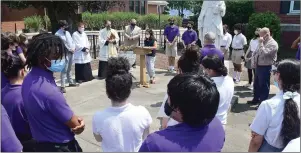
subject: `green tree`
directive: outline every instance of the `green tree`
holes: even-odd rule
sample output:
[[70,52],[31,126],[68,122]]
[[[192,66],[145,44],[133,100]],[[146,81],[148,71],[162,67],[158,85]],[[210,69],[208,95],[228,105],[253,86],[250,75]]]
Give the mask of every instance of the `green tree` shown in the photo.
[[48,12],[47,13],[49,17],[51,25],[51,30],[53,34],[58,28],[57,24],[59,20],[67,20],[67,21],[70,25],[71,30],[75,30],[76,29],[76,25],[80,20],[81,22],[81,15],[76,13],[79,6],[83,6],[87,8],[88,9],[92,9],[97,10],[106,11],[112,7],[118,5],[122,7],[123,5],[124,7],[124,2],[120,1],[3,1],[2,3],[7,5],[9,8],[20,9],[24,9],[29,7],[42,8],[46,8]]
[[184,9],[191,9],[192,7],[193,1],[184,0],[180,1],[169,0],[166,2],[170,3],[168,5],[169,8],[173,9],[177,9],[178,11],[178,15],[182,17],[184,16],[183,11],[184,13]]

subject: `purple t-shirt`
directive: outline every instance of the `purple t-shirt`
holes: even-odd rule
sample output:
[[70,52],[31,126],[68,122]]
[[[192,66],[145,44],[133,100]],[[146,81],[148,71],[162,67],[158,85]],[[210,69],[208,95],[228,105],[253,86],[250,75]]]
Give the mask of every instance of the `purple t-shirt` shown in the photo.
[[22,86],[22,95],[24,103],[24,107],[27,115],[31,130],[33,138],[39,142],[65,143],[70,141],[74,139],[74,134],[71,130],[65,123],[69,121],[73,117],[73,112],[70,108],[65,99],[63,95],[59,90],[55,82],[52,72],[37,67],[33,67],[31,71],[27,75],[24,80]]
[[185,45],[189,45],[190,44],[194,41],[197,41],[198,39],[196,31],[192,30],[188,30],[184,32],[182,36],[182,40],[183,40]]
[[8,114],[10,118],[10,121],[15,132],[17,136],[21,135],[25,136],[31,136],[31,134],[29,124],[27,120],[27,117],[24,109],[24,105],[21,93],[21,85],[13,85],[9,84],[4,88],[2,89],[1,94],[1,100],[2,104],[7,111]]
[[182,123],[172,126],[170,126],[163,130],[150,134],[143,143],[139,151],[140,152],[220,152],[223,147],[225,139],[225,133],[221,123],[217,118],[214,118],[207,126],[203,126],[194,128],[184,123]]
[[205,56],[212,55],[217,55],[223,62],[224,60],[224,56],[223,52],[215,47],[215,45],[207,45],[203,47],[200,52],[201,56],[200,62],[202,62],[202,60]]
[[22,48],[18,46],[16,49],[17,54],[20,55],[18,54],[23,53]]
[[164,31],[163,35],[167,37],[168,41],[171,42],[175,39],[176,36],[180,36],[180,31],[178,27],[176,26],[167,26],[164,30]]
[[1,106],[1,126],[1,152],[18,152],[22,151],[23,147],[20,142],[16,136],[14,131],[11,125],[9,118],[5,109],[2,104]]
[[3,89],[9,82],[9,81],[6,76],[5,76],[3,72],[1,72],[1,89]]

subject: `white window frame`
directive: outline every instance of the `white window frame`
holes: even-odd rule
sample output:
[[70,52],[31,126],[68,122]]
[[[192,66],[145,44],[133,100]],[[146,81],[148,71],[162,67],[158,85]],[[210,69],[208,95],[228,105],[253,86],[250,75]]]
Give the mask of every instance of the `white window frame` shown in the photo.
[[290,9],[289,13],[300,13],[300,10],[294,10],[294,2],[296,1],[293,0],[291,1],[290,2]]

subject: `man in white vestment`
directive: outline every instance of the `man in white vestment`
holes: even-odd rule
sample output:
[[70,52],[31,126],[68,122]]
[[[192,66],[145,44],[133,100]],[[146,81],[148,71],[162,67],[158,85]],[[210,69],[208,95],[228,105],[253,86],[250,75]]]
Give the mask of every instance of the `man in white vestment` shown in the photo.
[[199,37],[203,47],[204,45],[204,35],[209,32],[211,32],[215,33],[216,37],[215,42],[215,47],[219,49],[220,49],[221,42],[223,37],[223,30],[222,17],[225,15],[226,11],[226,6],[224,1],[204,1],[202,7],[202,9],[200,15],[198,19],[198,23]]
[[90,44],[87,36],[85,32],[84,31],[84,25],[83,23],[79,23],[78,26],[78,30],[74,32],[72,36],[74,44],[75,44],[74,60],[75,66],[75,78],[76,82],[80,83],[90,81],[94,79],[93,74],[92,76],[92,71],[90,61],[91,63],[90,48]]
[[[140,41],[142,31],[140,27],[135,24],[137,23],[135,19],[132,19],[130,23],[131,24],[125,27],[124,35],[125,37],[124,41],[124,45],[127,46],[137,47],[139,44],[139,39]],[[130,66],[136,67],[136,60],[135,63],[132,65]]]
[[119,40],[119,37],[117,31],[111,28],[111,21],[107,20],[105,22],[105,28],[100,30],[99,35],[99,49],[100,47],[99,54],[99,60],[98,75],[99,79],[106,79],[108,59],[112,57],[116,57],[118,56],[117,49],[117,44]]

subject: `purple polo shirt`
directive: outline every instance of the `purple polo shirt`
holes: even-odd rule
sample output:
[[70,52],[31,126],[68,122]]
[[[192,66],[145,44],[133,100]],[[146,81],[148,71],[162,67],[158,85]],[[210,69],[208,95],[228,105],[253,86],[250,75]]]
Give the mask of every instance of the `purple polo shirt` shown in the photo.
[[202,63],[202,59],[206,56],[211,55],[217,55],[223,62],[224,60],[224,56],[223,52],[215,47],[215,45],[205,45],[203,48],[202,47],[200,52],[201,56],[200,62]]
[[167,26],[164,30],[164,31],[163,35],[167,37],[168,41],[171,42],[175,39],[176,36],[180,36],[180,31],[178,27],[176,26]]
[[33,138],[39,142],[65,143],[70,141],[74,139],[74,134],[71,130],[65,123],[69,121],[73,117],[73,112],[68,105],[63,95],[59,90],[55,82],[52,72],[37,67],[33,67],[31,71],[27,75],[24,80],[22,86],[22,95],[24,103],[24,107],[27,114]]
[[225,139],[225,133],[221,123],[216,117],[206,126],[196,127],[192,127],[184,123],[182,123],[172,126],[170,126],[163,130],[150,134],[145,140],[140,148],[139,152],[220,152],[223,147]]
[[18,54],[23,53],[22,48],[18,46],[16,49],[17,54],[20,55]]
[[1,100],[2,104],[7,111],[8,114],[10,118],[10,121],[15,132],[17,136],[20,135],[24,135],[31,136],[31,134],[29,124],[27,120],[27,116],[24,109],[24,105],[21,93],[21,85],[13,85],[9,84],[4,88],[2,89],[1,94]]
[[298,50],[296,55],[296,59],[300,60],[300,43],[298,46]]
[[194,41],[197,41],[198,39],[196,31],[192,30],[188,30],[184,32],[182,36],[182,40],[183,40],[185,45],[189,45],[190,44]]
[[3,106],[4,105],[1,105],[2,109],[1,107],[1,152],[18,152],[22,151],[23,147],[20,142],[16,136],[14,131],[11,125],[9,118],[5,109]]
[[3,89],[9,82],[9,81],[6,76],[5,76],[3,72],[1,72],[1,89]]

